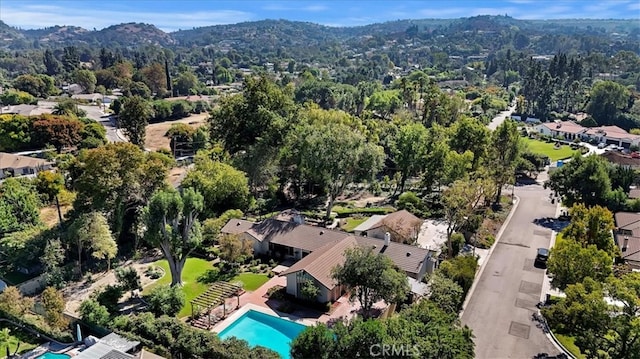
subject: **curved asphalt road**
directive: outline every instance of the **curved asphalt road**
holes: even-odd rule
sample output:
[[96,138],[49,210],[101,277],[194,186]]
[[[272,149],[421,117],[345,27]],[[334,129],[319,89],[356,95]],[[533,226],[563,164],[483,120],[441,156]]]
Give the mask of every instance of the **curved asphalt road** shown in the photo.
[[535,305],[541,300],[542,285],[545,274],[543,269],[534,268],[533,264],[537,248],[542,247],[549,248],[552,230],[533,224],[535,218],[555,217],[556,205],[550,203],[549,196],[550,191],[545,189],[539,184],[516,187],[515,193],[519,198],[519,203],[492,252],[473,288],[461,318],[462,322],[473,329],[476,358],[485,359],[518,358],[530,358],[539,353],[558,354],[560,353],[531,318],[537,309]]

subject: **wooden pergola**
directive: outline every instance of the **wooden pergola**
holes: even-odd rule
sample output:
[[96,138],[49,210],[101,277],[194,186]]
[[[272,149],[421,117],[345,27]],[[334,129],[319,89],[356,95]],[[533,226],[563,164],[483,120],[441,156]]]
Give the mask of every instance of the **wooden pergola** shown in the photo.
[[211,309],[216,307],[222,304],[223,308],[223,317],[226,317],[226,299],[236,294],[238,307],[240,303],[239,298],[239,292],[243,289],[239,286],[226,282],[216,282],[211,287],[191,301],[192,311],[192,319],[197,308],[204,308],[206,312],[209,326],[211,325]]

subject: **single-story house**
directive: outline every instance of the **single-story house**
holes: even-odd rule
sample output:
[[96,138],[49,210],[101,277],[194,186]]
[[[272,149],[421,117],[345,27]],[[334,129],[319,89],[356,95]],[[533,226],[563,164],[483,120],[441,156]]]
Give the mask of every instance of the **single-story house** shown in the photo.
[[624,212],[616,212],[614,218],[616,227],[614,233],[614,239],[616,244],[620,249],[622,259],[634,269],[640,269],[640,213]]
[[342,239],[328,243],[314,251],[280,274],[286,276],[287,282],[286,292],[289,294],[299,298],[302,285],[308,280],[312,280],[319,291],[317,301],[322,302],[335,301],[343,294],[344,290],[331,276],[332,269],[345,263],[345,250],[359,246],[367,248],[373,248],[374,253],[387,255],[399,269],[405,272],[406,276],[420,282],[427,273],[432,273],[435,267],[436,259],[435,252],[409,245],[373,238],[347,235]]
[[408,243],[411,244],[417,240],[423,222],[422,220],[406,210],[402,210],[385,215],[374,215],[359,225],[354,229],[354,233],[359,236],[372,237],[380,239],[384,239],[386,233],[390,233],[392,242]]
[[0,152],[0,179],[11,177],[27,176],[32,177],[36,175],[40,171],[51,169],[53,163],[46,160],[37,158]]
[[561,137],[566,140],[572,141],[577,139],[583,141],[591,141],[595,140],[599,143],[612,144],[626,148],[640,145],[640,135],[631,134],[617,126],[584,127],[573,121],[555,121],[539,124],[534,127],[534,131],[541,134],[553,137]]
[[415,246],[391,241],[391,234],[386,235],[383,239],[349,234],[345,232],[308,225],[294,219],[287,221],[274,218],[255,223],[239,219],[232,219],[220,230],[224,234],[235,234],[242,240],[252,242],[254,253],[279,257],[287,257],[299,260],[288,269],[280,274],[287,277],[287,293],[296,296],[300,295],[300,286],[307,280],[313,280],[315,285],[321,290],[317,298],[319,302],[333,301],[340,297],[343,292],[331,278],[331,270],[336,266],[344,263],[344,250],[356,246],[363,246],[373,248],[375,252],[388,256],[406,275],[419,281],[434,270],[437,256],[435,252]]
[[534,131],[537,133],[553,137],[557,137],[559,136],[567,140],[571,141],[575,139],[580,139],[582,134],[588,129],[572,121],[556,121],[554,122],[548,122],[539,124],[534,127]]

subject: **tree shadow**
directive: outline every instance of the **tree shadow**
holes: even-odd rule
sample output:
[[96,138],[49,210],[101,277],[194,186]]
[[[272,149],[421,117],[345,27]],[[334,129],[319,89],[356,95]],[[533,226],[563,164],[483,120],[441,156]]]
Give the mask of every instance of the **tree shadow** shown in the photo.
[[533,223],[537,225],[545,228],[550,229],[556,232],[560,232],[569,225],[570,221],[568,220],[561,219],[549,217],[542,218],[537,218],[533,220]]

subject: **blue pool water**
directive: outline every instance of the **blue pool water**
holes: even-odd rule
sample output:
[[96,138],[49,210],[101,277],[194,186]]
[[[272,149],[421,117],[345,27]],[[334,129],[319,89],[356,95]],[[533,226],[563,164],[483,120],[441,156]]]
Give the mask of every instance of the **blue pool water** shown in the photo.
[[37,357],[36,359],[66,359],[70,358],[70,355],[64,354],[60,354],[48,352],[47,352],[42,355]]
[[221,332],[219,334],[219,338],[224,339],[234,337],[245,340],[252,346],[262,346],[273,350],[279,353],[282,358],[286,359],[290,359],[290,342],[298,336],[306,327],[306,326],[287,320],[253,310],[249,310]]

